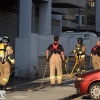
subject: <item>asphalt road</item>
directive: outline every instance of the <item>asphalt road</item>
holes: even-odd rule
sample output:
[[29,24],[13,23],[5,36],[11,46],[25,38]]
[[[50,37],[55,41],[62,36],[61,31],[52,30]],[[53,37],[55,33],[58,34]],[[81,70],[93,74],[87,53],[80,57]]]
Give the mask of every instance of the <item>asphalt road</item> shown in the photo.
[[[44,83],[42,89],[40,89],[40,85],[42,81],[42,79],[34,80],[32,81],[31,79],[28,83],[27,79],[25,83],[25,79],[24,82],[21,83],[19,82],[23,80],[17,80],[12,84],[14,85],[7,87],[8,90],[11,90],[9,91],[7,91],[6,94],[6,100],[91,100],[89,96],[87,95],[77,96],[76,94],[76,90],[74,86],[74,84],[75,78],[71,78],[67,77],[62,81],[64,82],[63,86],[59,87],[60,86],[51,87],[50,85],[49,78],[45,78],[44,81]],[[19,83],[17,84],[14,84],[15,83],[16,83],[16,81]]]

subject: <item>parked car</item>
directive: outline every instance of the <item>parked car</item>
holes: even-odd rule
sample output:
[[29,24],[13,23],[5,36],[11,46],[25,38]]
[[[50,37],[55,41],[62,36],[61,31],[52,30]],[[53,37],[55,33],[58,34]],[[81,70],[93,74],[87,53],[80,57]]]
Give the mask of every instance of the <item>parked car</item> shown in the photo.
[[75,81],[75,87],[77,91],[77,94],[83,94],[81,95],[89,94],[89,95],[92,99],[93,100],[100,100],[100,69],[96,70],[88,72],[87,72],[78,76],[77,77]]

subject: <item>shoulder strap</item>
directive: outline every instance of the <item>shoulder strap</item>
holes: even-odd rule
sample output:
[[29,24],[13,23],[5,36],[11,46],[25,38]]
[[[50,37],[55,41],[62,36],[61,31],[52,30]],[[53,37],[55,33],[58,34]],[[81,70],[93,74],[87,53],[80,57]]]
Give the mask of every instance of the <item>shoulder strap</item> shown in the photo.
[[97,44],[94,48],[93,46],[93,49],[95,52],[98,46]]
[[56,45],[55,46],[53,42],[52,46],[54,47],[50,50],[62,51],[58,49],[59,44]]
[[98,46],[99,48],[100,46],[99,47],[98,45],[94,47],[93,50],[94,51],[100,52],[100,50],[96,50]]
[[55,45],[54,44],[53,42],[52,46],[53,44],[53,49],[57,49],[57,48],[59,44]]
[[8,46],[9,45],[4,45],[5,50]]

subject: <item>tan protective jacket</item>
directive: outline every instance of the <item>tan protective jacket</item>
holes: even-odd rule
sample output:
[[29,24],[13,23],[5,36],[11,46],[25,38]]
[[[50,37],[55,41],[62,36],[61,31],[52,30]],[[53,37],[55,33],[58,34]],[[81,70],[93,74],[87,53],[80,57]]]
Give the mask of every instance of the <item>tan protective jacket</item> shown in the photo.
[[85,55],[86,50],[86,46],[83,44],[77,44],[75,50],[73,50],[73,52],[78,54],[79,56],[79,58],[81,58],[85,57],[86,53]]

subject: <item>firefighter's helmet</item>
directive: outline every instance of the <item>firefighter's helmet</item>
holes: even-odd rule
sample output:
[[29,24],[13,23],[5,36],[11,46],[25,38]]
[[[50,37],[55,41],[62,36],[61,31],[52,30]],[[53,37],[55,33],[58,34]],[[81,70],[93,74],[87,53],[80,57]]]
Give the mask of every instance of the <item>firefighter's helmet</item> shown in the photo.
[[3,36],[2,39],[2,43],[9,43],[10,41],[9,37],[7,36]]
[[83,40],[80,36],[77,40],[78,43],[81,44],[83,43]]

